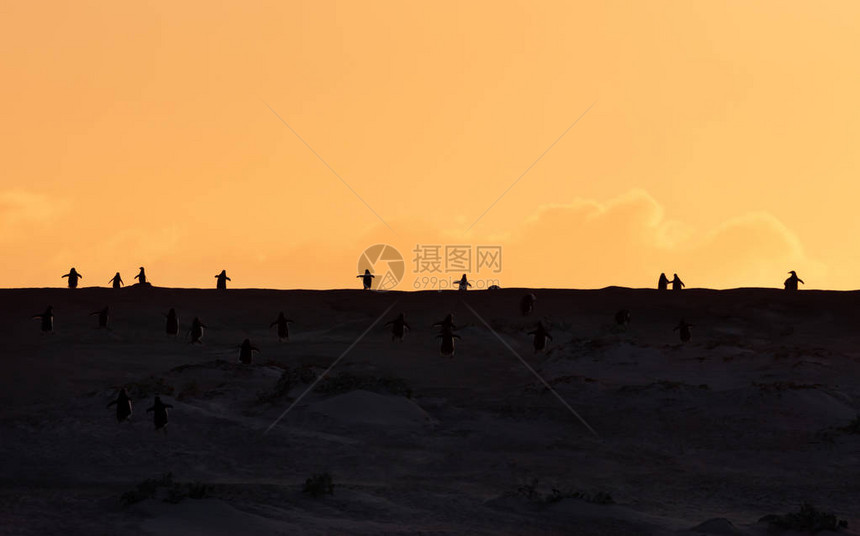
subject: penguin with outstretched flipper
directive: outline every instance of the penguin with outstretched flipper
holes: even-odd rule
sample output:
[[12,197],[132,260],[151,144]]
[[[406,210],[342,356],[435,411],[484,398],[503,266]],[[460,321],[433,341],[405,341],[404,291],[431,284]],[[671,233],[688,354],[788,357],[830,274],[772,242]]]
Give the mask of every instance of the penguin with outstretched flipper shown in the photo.
[[467,288],[473,286],[468,282],[467,275],[463,274],[462,278],[458,281],[458,290],[461,291],[465,291],[469,289]]
[[165,428],[168,423],[168,408],[173,408],[172,404],[164,404],[161,400],[159,396],[155,396],[154,405],[146,410],[147,412],[154,411],[154,422],[155,430],[157,431]]
[[124,283],[121,277],[119,272],[116,272],[115,276],[108,282],[113,284],[112,285],[113,289],[120,289]]
[[392,327],[391,331],[392,335],[392,342],[396,340],[402,342],[403,339],[406,333],[410,328],[406,322],[404,313],[400,313],[397,318],[386,323],[385,326],[391,325]]
[[221,290],[227,290],[226,282],[232,280],[226,275],[226,270],[222,270],[222,272],[214,277],[217,278],[216,289]]
[[688,323],[682,318],[679,323],[672,331],[679,331],[679,336],[682,343],[690,342],[691,338],[691,332],[690,328],[694,326]]
[[542,322],[538,322],[534,331],[528,332],[529,335],[534,335],[533,344],[535,352],[541,352],[545,350],[549,340],[553,340],[551,336],[544,326]]
[[287,319],[283,312],[279,312],[279,314],[275,321],[272,322],[269,327],[277,326],[277,332],[279,341],[289,340],[289,324],[294,322],[291,320]]
[[258,348],[252,344],[250,340],[246,338],[239,346],[240,349],[239,362],[245,364],[252,364],[253,351],[260,352]]
[[122,422],[128,419],[132,413],[132,402],[125,388],[122,388],[119,392],[116,399],[111,402],[107,405],[108,408],[116,404],[116,414],[117,422]]
[[77,288],[78,280],[83,278],[83,276],[77,272],[76,273],[76,268],[72,267],[69,273],[62,276],[62,278],[68,278],[68,288],[72,289]]
[[363,290],[367,290],[371,289],[373,277],[375,279],[375,275],[371,274],[370,269],[365,269],[364,274],[355,277],[362,279],[363,286]]
[[790,277],[785,280],[784,284],[785,290],[794,291],[798,291],[798,283],[806,284],[798,277],[795,271],[790,271],[789,274],[791,274]]

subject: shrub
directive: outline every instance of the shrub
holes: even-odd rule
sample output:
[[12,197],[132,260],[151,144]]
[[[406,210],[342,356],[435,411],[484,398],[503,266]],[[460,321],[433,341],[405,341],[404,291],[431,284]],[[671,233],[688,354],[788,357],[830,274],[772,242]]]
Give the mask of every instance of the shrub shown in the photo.
[[321,474],[315,474],[311,477],[307,479],[303,487],[303,493],[307,494],[315,498],[321,497],[327,494],[332,495],[333,493],[333,481],[331,475],[328,473],[323,473]]
[[838,519],[835,515],[823,512],[817,509],[809,503],[803,503],[798,511],[782,515],[771,515],[765,516],[759,520],[769,523],[770,527],[780,530],[786,530],[805,531],[816,533],[825,530],[836,531],[842,528],[847,528],[847,521]]

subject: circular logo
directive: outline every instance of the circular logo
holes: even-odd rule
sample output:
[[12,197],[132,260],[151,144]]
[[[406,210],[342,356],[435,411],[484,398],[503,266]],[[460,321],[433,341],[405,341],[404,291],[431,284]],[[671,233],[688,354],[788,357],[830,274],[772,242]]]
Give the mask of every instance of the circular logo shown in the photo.
[[371,290],[389,290],[394,288],[402,279],[405,273],[405,262],[401,254],[395,247],[385,244],[377,244],[364,249],[358,260],[358,274],[363,275],[367,269],[374,276],[371,281]]

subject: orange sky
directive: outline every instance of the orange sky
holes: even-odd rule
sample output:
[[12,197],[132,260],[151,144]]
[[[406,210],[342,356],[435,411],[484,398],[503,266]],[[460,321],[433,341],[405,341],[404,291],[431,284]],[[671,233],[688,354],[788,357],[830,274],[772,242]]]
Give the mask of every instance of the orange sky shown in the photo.
[[[214,287],[214,275],[226,267],[235,287],[354,288],[358,256],[374,243],[393,243],[407,258],[407,275],[400,288],[409,288],[416,277],[411,252],[416,244],[502,245],[501,286],[653,286],[660,272],[678,273],[690,287],[780,286],[788,270],[796,269],[809,288],[860,289],[860,222],[855,209],[860,188],[860,2],[650,2],[336,2],[315,0],[306,2],[21,2],[4,4],[0,25],[0,111],[4,120],[0,135],[0,247],[4,253],[0,287],[59,286],[71,265],[84,275],[83,285],[104,285],[118,269],[129,283],[142,263],[154,285]],[[591,110],[469,231],[469,226],[593,103]],[[270,105],[358,194],[353,193],[269,110]]]

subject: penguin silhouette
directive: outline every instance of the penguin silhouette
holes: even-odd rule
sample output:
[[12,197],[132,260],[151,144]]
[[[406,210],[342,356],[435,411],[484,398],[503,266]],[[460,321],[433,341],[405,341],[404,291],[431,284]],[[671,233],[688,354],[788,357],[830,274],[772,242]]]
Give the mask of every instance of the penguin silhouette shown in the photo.
[[463,291],[467,291],[468,287],[473,286],[468,282],[467,278],[467,274],[463,274],[462,278],[458,281],[458,290]]
[[239,346],[240,350],[239,361],[244,364],[251,364],[254,351],[259,352],[261,351],[258,348],[252,344],[250,340],[247,337]]
[[271,323],[269,327],[277,326],[277,330],[279,341],[289,340],[289,330],[288,325],[294,322],[286,318],[283,312],[279,312],[277,319]]
[[436,338],[441,338],[440,353],[443,357],[453,357],[455,346],[454,340],[461,338],[449,329],[443,329],[441,333]]
[[90,313],[90,316],[98,315],[98,328],[108,328],[109,316],[109,308],[107,305],[104,309]]
[[658,290],[668,290],[668,286],[670,282],[665,274],[666,273],[661,273],[658,282]]
[[410,328],[406,322],[404,313],[400,313],[397,318],[386,323],[385,326],[391,325],[392,327],[391,334],[392,332],[392,342],[396,340],[403,342],[402,341],[406,333]]
[[125,388],[122,388],[119,392],[115,400],[114,400],[107,405],[107,409],[116,404],[116,417],[118,423],[129,419],[132,413],[132,402]]
[[119,272],[116,272],[115,276],[110,280],[109,279],[109,283],[112,283],[112,287],[115,289],[119,289],[124,284]]
[[372,281],[375,276],[371,273],[369,269],[365,269],[364,274],[356,276],[357,278],[361,278],[363,283],[363,290],[371,289]]
[[232,281],[226,274],[226,270],[222,270],[221,274],[214,276],[217,280],[216,288],[219,290],[225,290],[227,289],[226,285],[226,281]]
[[139,281],[140,286],[144,286],[148,283],[147,282],[145,271],[143,266],[139,267],[139,274],[135,276],[135,279],[138,279]]
[[33,319],[37,318],[41,319],[41,332],[48,332],[53,334],[54,330],[54,322],[53,307],[49,305],[46,310],[42,313],[38,314],[32,316]]
[[672,331],[679,331],[679,335],[680,339],[683,343],[690,341],[691,337],[691,332],[690,328],[694,325],[686,323],[684,319],[681,319],[679,323]]
[[625,326],[629,325],[631,319],[631,315],[629,309],[620,309],[615,315],[615,321],[617,325],[621,326]]
[[159,396],[155,396],[153,406],[147,409],[147,413],[151,411],[154,412],[154,422],[155,430],[157,431],[165,428],[168,423],[168,408],[173,408],[172,404],[164,404],[161,400]]
[[672,290],[681,290],[685,285],[678,276],[677,274],[673,274],[674,277],[672,281],[671,280],[672,286]]
[[432,327],[436,327],[439,326],[443,331],[447,330],[452,331],[459,329],[458,327],[454,325],[453,320],[453,313],[450,313],[441,321],[433,324]]
[[489,285],[491,286],[487,287],[487,290],[500,290],[500,286],[495,284],[493,285]]
[[798,277],[795,271],[787,272],[792,275],[784,281],[785,290],[794,291],[798,291],[798,282],[804,284],[805,284],[803,280]]
[[520,310],[523,316],[526,316],[533,312],[535,303],[536,301],[536,297],[532,292],[522,297],[520,304]]
[[69,273],[62,276],[62,278],[68,278],[68,288],[72,289],[77,288],[78,280],[83,278],[83,276],[77,272],[76,273],[76,268],[72,267]]
[[[179,331],[179,317],[174,308],[172,308],[164,315],[166,318],[166,323],[165,330],[166,334],[174,336],[178,335]],[[202,337],[202,331],[201,334]]]
[[536,353],[543,351],[546,349],[548,341],[553,339],[544,326],[542,322],[538,322],[534,331],[528,332],[529,335],[534,335],[533,344]]
[[189,332],[191,336],[191,344],[198,343],[202,344],[202,339],[204,332],[205,325],[200,321],[198,317],[194,317],[191,328]]

